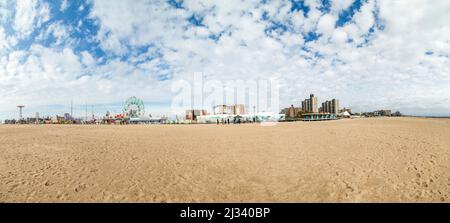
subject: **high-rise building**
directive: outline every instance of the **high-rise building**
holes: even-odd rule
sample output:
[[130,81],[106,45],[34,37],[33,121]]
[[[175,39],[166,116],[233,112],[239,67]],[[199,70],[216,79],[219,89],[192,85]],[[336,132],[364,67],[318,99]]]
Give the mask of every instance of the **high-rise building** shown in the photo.
[[318,107],[318,101],[317,97],[314,96],[314,94],[310,94],[310,95],[309,99],[304,99],[306,100],[302,101],[302,109],[304,112],[313,113],[317,113],[319,112]]
[[318,101],[317,97],[314,96],[314,94],[310,94],[310,97],[311,109],[313,113],[317,113],[318,111]]
[[308,98],[306,104],[307,102],[306,106],[307,104],[307,110],[308,112],[312,112],[312,106],[310,98],[309,100]]
[[337,99],[332,99],[331,104],[331,112],[329,113],[338,114],[339,112],[339,100]]
[[322,105],[321,112],[326,113],[336,114],[339,113],[339,100],[337,99],[331,99],[333,100],[329,101],[328,100],[322,103]]

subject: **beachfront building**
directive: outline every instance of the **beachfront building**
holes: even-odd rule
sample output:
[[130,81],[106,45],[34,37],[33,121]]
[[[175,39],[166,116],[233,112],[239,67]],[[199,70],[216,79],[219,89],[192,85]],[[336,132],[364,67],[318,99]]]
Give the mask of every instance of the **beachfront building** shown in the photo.
[[380,110],[372,112],[374,113],[374,116],[391,116],[391,110]]
[[201,110],[199,109],[189,109],[191,110],[186,110],[185,120],[193,121],[197,119],[198,116],[202,116],[207,115],[207,111],[202,109]]
[[213,107],[213,113],[216,115],[221,115],[225,114],[230,115],[244,115],[245,113],[245,106],[242,104],[237,104],[235,105],[230,105],[232,106],[226,105],[217,105]]
[[315,95],[311,93],[309,98],[302,101],[302,107],[301,111],[299,115],[300,119],[304,121],[313,121],[332,120],[337,119],[337,116],[339,112],[339,100],[337,99],[328,100],[322,103],[320,108],[318,108],[318,101],[317,97],[313,96]]
[[298,117],[301,112],[302,109],[298,107],[294,107],[292,104],[290,107],[282,109],[280,113],[280,114],[284,114],[287,120],[288,119],[293,119],[297,117]]
[[201,116],[197,116],[197,123],[202,123],[206,124],[208,123],[212,124],[217,123],[228,123],[228,121],[231,123],[240,123],[263,122],[275,122],[280,121],[285,119],[285,114],[279,114],[268,112],[258,112],[254,114],[233,115],[235,114],[216,114]]
[[4,120],[4,124],[14,124],[19,123],[14,119],[10,120]]
[[197,123],[242,123],[259,122],[263,122],[280,121],[285,119],[285,114],[278,114],[270,112],[257,112],[249,114],[245,114],[245,106],[242,104],[237,104],[235,105],[217,105],[213,107],[213,114],[209,115],[201,115],[196,117]]
[[310,94],[310,98],[302,101],[302,110],[307,113],[317,113],[319,112],[318,105],[318,101],[317,97],[314,96],[314,94]]
[[301,120],[304,121],[318,121],[333,120],[337,119],[337,114],[323,113],[303,113],[305,114],[301,114]]
[[244,115],[245,113],[245,106],[242,104],[235,104],[237,105],[233,105],[234,114],[237,115]]
[[213,108],[213,114],[217,115],[226,114],[233,114],[233,108],[231,106],[223,105],[215,105]]
[[323,113],[327,113],[338,114],[339,112],[339,100],[337,99],[333,99],[329,101],[328,100],[322,103],[322,107],[319,110],[319,112]]
[[396,113],[391,114],[391,116],[402,116],[401,112],[399,111],[394,112]]
[[349,108],[345,108],[345,107],[342,109],[340,109],[340,113],[347,111],[349,114],[353,114],[351,109]]
[[[369,112],[363,112],[360,114],[366,117],[370,117],[383,116],[392,116],[391,110],[375,110],[377,111]],[[401,114],[400,111],[399,114]]]

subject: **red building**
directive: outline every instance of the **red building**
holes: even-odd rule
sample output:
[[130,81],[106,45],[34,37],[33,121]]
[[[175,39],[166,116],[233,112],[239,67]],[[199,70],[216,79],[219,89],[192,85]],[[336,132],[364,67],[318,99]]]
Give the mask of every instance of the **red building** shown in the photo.
[[188,120],[196,120],[196,117],[199,116],[207,115],[207,111],[205,110],[196,109],[192,109],[190,110],[186,110],[186,112],[185,119]]

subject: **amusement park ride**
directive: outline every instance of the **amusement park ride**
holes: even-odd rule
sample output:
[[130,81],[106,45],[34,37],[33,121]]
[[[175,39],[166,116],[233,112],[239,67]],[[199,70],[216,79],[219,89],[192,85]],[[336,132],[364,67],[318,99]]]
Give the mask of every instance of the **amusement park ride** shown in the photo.
[[101,118],[95,118],[94,114],[94,110],[92,108],[92,119],[88,120],[87,115],[87,105],[86,108],[86,115],[84,120],[81,118],[75,118],[72,116],[73,112],[73,106],[71,101],[71,114],[67,113],[63,116],[56,115],[56,117],[52,118],[48,117],[44,118],[39,118],[39,114],[37,113],[35,118],[30,118],[24,119],[22,112],[24,105],[18,105],[17,107],[19,111],[19,120],[5,120],[5,123],[17,124],[28,124],[33,123],[38,124],[42,123],[43,124],[151,124],[166,123],[168,119],[164,116],[156,117],[152,117],[150,114],[146,116],[145,114],[144,101],[134,96],[132,96],[126,100],[123,106],[122,110],[122,114],[115,114],[113,116],[110,112],[106,112],[106,115]]
[[107,111],[106,118],[106,122],[109,124],[114,123],[121,124],[125,124],[130,123],[131,120],[138,120],[145,119],[144,115],[145,113],[144,104],[142,100],[134,96],[132,96],[125,101],[122,111],[122,114],[118,114],[113,117],[110,117],[110,113],[108,112]]
[[144,116],[145,113],[144,104],[142,100],[134,96],[132,96],[126,100],[123,110],[123,114],[124,114],[126,118],[138,118]]
[[122,124],[135,123],[135,124],[142,123],[162,123],[164,122],[168,119],[164,117],[151,117],[151,115],[148,117],[145,116],[145,111],[144,104],[142,100],[134,96],[132,96],[126,100],[122,111],[124,113],[116,115],[113,120],[110,119],[111,122]]

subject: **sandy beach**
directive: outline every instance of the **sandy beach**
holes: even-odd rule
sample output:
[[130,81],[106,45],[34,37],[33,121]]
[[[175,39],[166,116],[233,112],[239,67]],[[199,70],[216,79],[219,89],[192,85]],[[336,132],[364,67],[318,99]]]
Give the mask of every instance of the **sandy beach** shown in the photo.
[[403,117],[398,118],[380,118],[350,119],[333,121],[281,123],[273,127],[263,127],[256,124],[234,125],[130,125],[126,126],[102,125],[97,126],[67,125],[0,125],[0,202],[450,202],[450,119],[412,118]]

